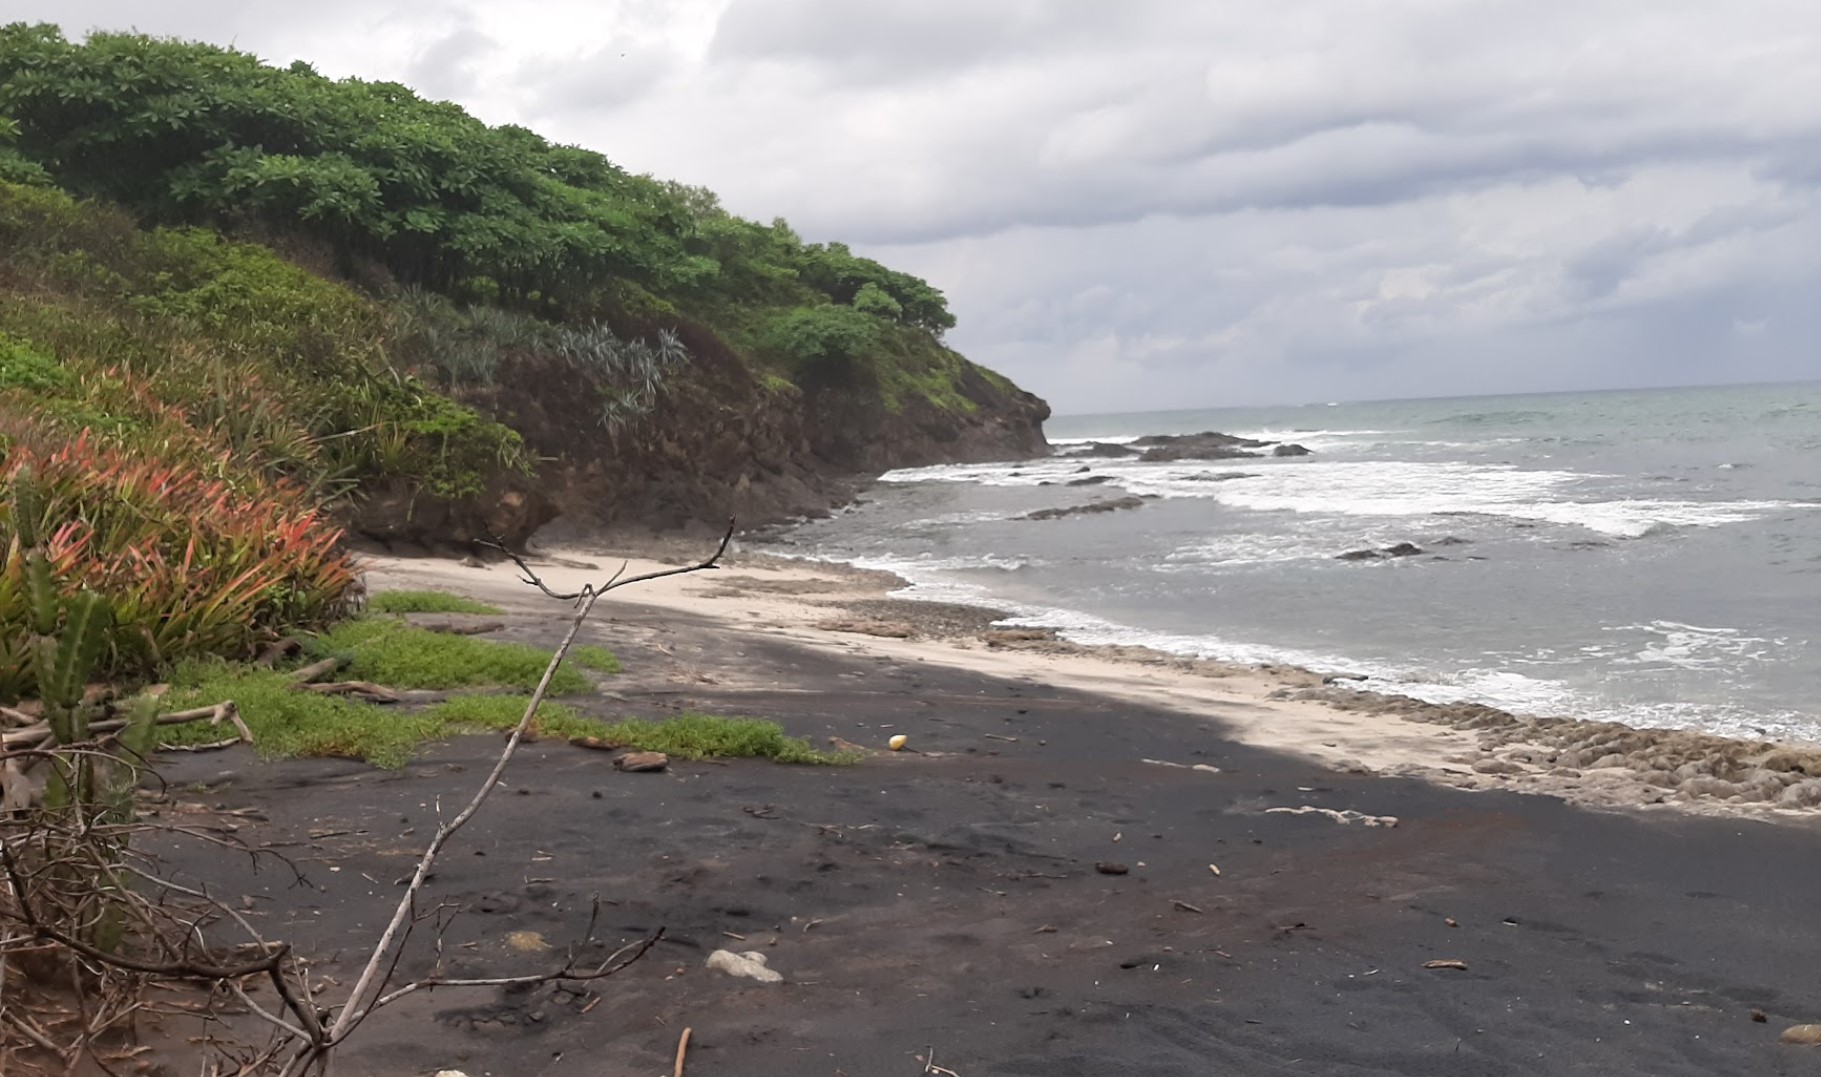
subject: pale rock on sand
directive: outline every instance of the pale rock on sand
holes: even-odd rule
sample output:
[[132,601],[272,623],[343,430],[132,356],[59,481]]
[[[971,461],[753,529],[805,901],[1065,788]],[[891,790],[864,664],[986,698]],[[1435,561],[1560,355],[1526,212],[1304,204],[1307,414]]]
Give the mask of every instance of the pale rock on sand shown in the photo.
[[752,950],[741,954],[726,950],[717,950],[708,957],[705,963],[706,968],[723,971],[732,976],[750,978],[763,983],[777,983],[783,980],[782,974],[768,967],[766,954]]

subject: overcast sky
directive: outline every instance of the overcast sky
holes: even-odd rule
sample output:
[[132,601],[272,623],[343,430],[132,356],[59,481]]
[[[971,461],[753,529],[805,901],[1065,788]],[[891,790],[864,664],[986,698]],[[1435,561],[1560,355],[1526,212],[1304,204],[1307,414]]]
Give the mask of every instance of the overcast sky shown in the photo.
[[942,287],[961,321],[950,342],[1051,400],[1059,413],[1821,377],[1821,4],[1813,0],[734,0],[600,0],[449,3],[64,0],[11,0],[4,17],[61,23],[73,37],[93,28],[130,29],[235,45],[276,63],[305,58],[326,74],[400,80],[481,115],[599,150],[629,169],[714,188],[732,211],[761,220],[783,215],[809,240],[836,239]]

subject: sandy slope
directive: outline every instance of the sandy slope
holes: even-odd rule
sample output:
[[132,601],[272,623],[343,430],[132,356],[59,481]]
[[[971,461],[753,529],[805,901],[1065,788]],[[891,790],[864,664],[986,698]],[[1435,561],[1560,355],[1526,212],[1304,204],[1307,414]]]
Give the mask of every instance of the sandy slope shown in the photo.
[[[1821,804],[1821,751],[1809,746],[1737,741],[1680,731],[1640,731],[1612,724],[1523,718],[1475,705],[1440,706],[1364,692],[1314,672],[1288,667],[1253,668],[1185,660],[1139,648],[1093,648],[992,630],[993,612],[891,599],[897,578],[840,566],[737,553],[715,572],[667,578],[619,591],[610,602],[704,619],[725,629],[729,655],[754,633],[826,653],[926,664],[1082,691],[1207,718],[1223,736],[1257,747],[1294,752],[1338,771],[1418,777],[1457,787],[1545,793],[1589,806],[1653,808],[1777,817],[1812,814]],[[370,589],[431,588],[457,592],[515,609],[551,607],[508,563],[483,567],[444,560],[371,557],[366,563]],[[565,551],[543,555],[532,566],[552,589],[567,592],[607,579],[621,562],[585,552]],[[731,688],[788,688],[788,677],[704,655],[681,671],[687,681]],[[633,558],[625,572],[634,575],[677,563]],[[699,553],[687,545],[666,553]]]

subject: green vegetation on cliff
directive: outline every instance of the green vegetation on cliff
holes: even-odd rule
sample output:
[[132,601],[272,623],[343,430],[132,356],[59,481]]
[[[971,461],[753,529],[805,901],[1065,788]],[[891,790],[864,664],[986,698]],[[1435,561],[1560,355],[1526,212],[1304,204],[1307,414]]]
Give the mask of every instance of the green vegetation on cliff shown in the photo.
[[[752,358],[800,377],[879,378],[904,391],[937,381],[959,360],[939,340],[955,321],[938,289],[835,244],[805,244],[781,219],[762,225],[725,212],[712,192],[629,173],[596,152],[554,144],[519,126],[490,127],[449,103],[425,101],[397,83],[325,79],[303,62],[279,69],[246,54],[201,44],[101,32],[75,44],[51,26],[15,24],[0,29],[0,113],[17,131],[13,152],[0,162],[0,177],[55,182],[70,191],[119,203],[150,220],[308,238],[346,275],[381,266],[391,279],[435,292],[462,306],[498,307],[560,321],[613,320],[643,328],[681,317],[703,321]],[[955,404],[940,391],[929,398],[940,407]]]
[[[685,519],[710,486],[743,492],[769,476],[800,493],[830,430],[829,467],[853,467],[885,415],[944,446],[961,436],[985,401],[1019,394],[941,343],[954,321],[939,290],[833,243],[804,243],[782,220],[760,225],[725,212],[711,192],[629,173],[594,151],[552,144],[522,127],[488,127],[452,104],[426,101],[399,84],[324,78],[301,62],[282,69],[228,48],[110,32],[73,42],[49,25],[0,26],[0,479],[10,491],[29,473],[44,486],[42,523],[63,592],[96,591],[115,603],[105,671],[147,678],[198,655],[249,655],[288,631],[332,625],[354,606],[354,575],[332,518],[386,517],[369,534],[454,540],[494,531],[519,541],[555,510],[532,502],[549,471],[565,466],[597,476],[579,501],[606,501],[646,481],[669,519]],[[0,525],[0,703],[30,692],[21,658],[5,649],[20,620],[21,549],[9,522]],[[735,481],[759,444],[774,454]]]

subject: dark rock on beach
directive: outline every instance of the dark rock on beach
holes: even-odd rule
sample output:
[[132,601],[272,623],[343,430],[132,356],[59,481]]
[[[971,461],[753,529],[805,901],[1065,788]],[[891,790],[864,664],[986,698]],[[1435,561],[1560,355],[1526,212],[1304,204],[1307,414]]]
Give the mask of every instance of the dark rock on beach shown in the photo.
[[1298,457],[1311,455],[1313,451],[1298,443],[1284,443],[1276,446],[1271,453],[1276,457]]
[[1071,480],[1065,484],[1069,486],[1087,486],[1103,484],[1112,481],[1111,476],[1101,475],[1093,475],[1087,477]]

